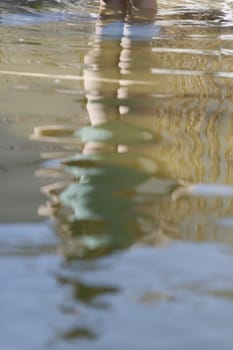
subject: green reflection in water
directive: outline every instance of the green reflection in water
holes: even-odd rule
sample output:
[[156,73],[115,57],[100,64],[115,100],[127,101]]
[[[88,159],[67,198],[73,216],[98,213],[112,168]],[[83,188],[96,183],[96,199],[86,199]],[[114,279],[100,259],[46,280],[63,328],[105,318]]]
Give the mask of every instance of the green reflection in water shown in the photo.
[[[161,244],[173,239],[188,240],[195,242],[209,241],[232,242],[232,221],[233,205],[231,195],[233,178],[232,163],[232,81],[225,76],[232,71],[232,28],[220,27],[222,13],[201,10],[193,13],[180,8],[175,15],[169,14],[159,17],[160,25],[142,25],[126,22],[97,21],[96,34],[92,36],[89,49],[83,35],[87,26],[77,24],[67,27],[50,26],[54,31],[39,29],[48,40],[45,44],[39,36],[25,31],[14,33],[14,44],[9,51],[8,35],[2,45],[2,65],[8,70],[9,61],[19,69],[46,71],[68,75],[83,74],[83,79],[90,125],[84,127],[80,120],[84,112],[84,97],[73,98],[74,93],[83,93],[83,87],[76,85],[74,81],[49,83],[38,81],[29,84],[27,79],[6,76],[1,86],[11,96],[18,96],[18,104],[12,104],[2,99],[2,106],[17,114],[16,125],[32,119],[28,96],[33,97],[31,87],[42,93],[31,98],[33,114],[37,109],[43,115],[43,119],[32,123],[45,124],[49,121],[52,125],[37,128],[35,138],[48,142],[48,152],[41,155],[48,161],[43,163],[41,172],[57,182],[42,189],[49,196],[44,213],[54,218],[58,236],[63,238],[60,249],[68,266],[65,277],[57,277],[58,283],[70,285],[76,303],[89,309],[91,314],[111,311],[112,302],[101,303],[105,296],[121,296],[121,290],[116,288],[113,274],[113,287],[109,283],[106,265],[102,271],[106,282],[96,280],[94,285],[85,283],[86,271],[77,279],[70,276],[71,271],[76,277],[80,271],[80,258],[86,259],[85,263],[118,250],[122,250],[137,244]],[[148,282],[146,290],[135,297],[135,303],[159,305],[170,302],[169,309],[178,305],[175,297],[176,282],[170,284],[182,271],[184,282],[195,275],[195,279],[208,280],[199,274],[203,266],[211,267],[208,254],[208,246],[205,251],[208,258],[200,260],[204,264],[194,265],[199,258],[199,250],[195,255],[184,254],[178,267],[166,261],[170,258],[175,265],[179,258],[179,253],[173,258],[164,250],[164,259],[149,260],[140,268],[144,256],[137,256],[138,264],[134,269],[134,262],[125,262],[121,271],[126,267],[125,280],[129,277],[127,267],[131,266],[136,281],[142,284],[145,280],[144,271],[150,281],[152,276],[168,276],[165,285],[158,278],[158,285]],[[86,323],[79,311],[71,310],[77,317],[77,324],[60,335],[65,340],[92,340],[99,336],[96,324]],[[207,284],[196,291],[199,296],[232,300],[231,288],[213,289]],[[228,226],[228,234],[221,228],[217,230],[214,225],[219,217],[230,217],[218,223]],[[16,83],[27,90],[23,93],[9,93]],[[24,35],[28,36],[25,47],[16,40]],[[222,271],[215,268],[216,274],[212,272],[211,279],[218,279]],[[148,307],[142,320],[142,333],[147,327],[143,321],[147,319]],[[127,307],[131,304],[126,297],[126,302],[121,307],[131,314]],[[167,324],[169,320],[165,314],[165,326],[160,328],[167,334]],[[5,174],[5,163],[1,160],[1,175]],[[19,183],[17,171],[13,183]],[[150,340],[155,341],[153,328]],[[136,37],[143,28],[143,36]],[[186,302],[186,297],[181,302],[183,308]],[[131,279],[125,286],[131,288]],[[175,321],[181,316],[175,312]],[[186,263],[190,264],[185,276]],[[27,56],[31,57],[31,65],[27,61]],[[183,331],[179,336],[183,344]],[[156,256],[158,251],[151,252],[152,256]],[[69,94],[69,99],[64,99],[65,94]],[[194,244],[189,247],[192,254]],[[78,263],[72,267],[70,261]],[[214,254],[210,260],[216,261]],[[58,146],[51,147],[52,142]]]
[[82,327],[76,327],[69,330],[63,334],[62,335],[62,339],[69,341],[74,340],[81,339],[92,340],[96,339],[96,337],[95,333],[90,331],[89,329]]
[[[231,57],[225,52],[222,56],[222,46],[230,50],[232,45],[228,39],[221,40],[221,32],[230,35],[227,28],[220,28],[223,12],[209,9],[205,11],[189,10],[182,6],[170,13],[163,3],[165,14],[158,14],[157,23],[126,17],[97,19],[95,30],[82,57],[83,85],[86,98],[89,124],[81,128],[73,123],[62,124],[52,123],[50,127],[41,125],[35,129],[35,138],[57,144],[64,148],[56,174],[64,177],[66,181],[49,187],[44,191],[49,195],[50,202],[43,212],[56,217],[59,231],[69,232],[66,237],[80,237],[73,249],[91,250],[110,247],[117,248],[131,245],[139,241],[152,242],[150,232],[155,240],[164,236],[175,239],[230,241],[230,236],[214,225],[219,218],[232,216],[232,200],[229,186],[232,182],[231,146],[232,142],[232,83],[223,72],[232,69]],[[47,166],[48,176],[53,173]],[[54,155],[50,154],[50,164]]]
[[136,125],[131,124],[121,121],[109,121],[98,125],[89,127],[85,127],[75,133],[76,136],[80,136],[83,142],[101,142],[113,144],[122,144],[127,145],[134,144],[151,143],[154,141],[161,141],[161,136],[154,133],[149,129],[145,129],[134,126]]
[[113,294],[118,292],[118,289],[111,286],[103,286],[89,285],[85,284],[78,280],[74,279],[70,277],[62,276],[58,276],[58,279],[59,283],[63,284],[67,284],[72,283],[73,287],[74,287],[73,291],[74,295],[75,298],[86,304],[91,304],[94,306],[98,307],[98,300],[95,299],[97,299],[103,295],[109,294]]
[[127,246],[135,241],[135,235],[138,230],[137,215],[137,207],[130,195],[130,190],[143,181],[145,181],[148,175],[136,169],[125,168],[113,166],[105,166],[105,168],[98,168],[94,169],[95,175],[85,177],[85,175],[78,184],[74,184],[68,187],[60,196],[61,203],[72,208],[74,213],[73,219],[80,220],[102,221],[105,227],[104,234],[104,238],[99,237],[95,239],[90,237],[85,238],[86,243],[91,247],[102,245],[109,245],[113,247],[122,247]]

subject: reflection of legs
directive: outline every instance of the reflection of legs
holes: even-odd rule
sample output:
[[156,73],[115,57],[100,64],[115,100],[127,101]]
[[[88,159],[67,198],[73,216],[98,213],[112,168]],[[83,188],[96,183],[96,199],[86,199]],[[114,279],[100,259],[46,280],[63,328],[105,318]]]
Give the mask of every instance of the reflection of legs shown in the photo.
[[[93,40],[92,48],[85,58],[84,83],[84,87],[86,92],[87,102],[87,108],[92,126],[118,119],[119,115],[119,110],[117,98],[117,92],[119,85],[118,81],[119,79],[119,58],[121,49],[120,44],[120,40],[122,36],[123,28],[123,22],[106,22],[99,20],[96,25],[96,36],[94,42]],[[85,146],[84,153],[95,153],[101,151],[112,151],[112,147],[99,144],[89,143]]]
[[[124,27],[123,38],[122,36],[121,45],[122,49],[121,52],[119,66],[122,80],[118,91],[118,98],[124,102],[120,107],[120,114],[125,114],[127,119],[133,118],[133,123],[141,123],[140,126],[145,127],[146,119],[151,122],[151,118],[154,113],[153,100],[154,102],[152,86],[150,83],[153,84],[154,80],[153,74],[151,73],[154,63],[154,56],[151,47],[151,41],[153,34],[153,30],[154,26],[153,23],[142,24],[138,25],[133,23],[126,23]],[[136,84],[131,83],[134,81],[145,82],[145,85],[134,83]],[[124,80],[124,78],[132,82],[127,84]],[[151,126],[149,123],[149,129]]]
[[[101,78],[103,78],[102,72],[96,72],[86,69],[84,72],[85,82],[85,86],[87,101],[87,108],[91,124],[91,125],[95,126],[106,122],[112,120],[118,119],[119,114],[117,104],[114,107],[113,101],[116,97],[116,92],[118,87],[118,83],[105,83],[101,82]],[[92,142],[88,142],[85,146],[84,153],[97,153],[101,152],[112,151],[112,147],[98,143]]]
[[98,21],[96,25],[96,36],[92,44],[92,48],[86,56],[84,61],[85,65],[84,76],[84,87],[86,92],[87,102],[87,107],[90,119],[92,125],[97,125],[110,120],[114,120],[118,118],[119,114],[117,99],[117,90],[119,86],[118,81],[120,77],[119,66],[119,59],[121,50],[120,41],[123,34],[123,23],[105,23],[102,21]]
[[[154,84],[154,78],[151,69],[154,64],[154,57],[151,46],[151,39],[153,35],[154,24],[146,22],[146,24],[140,23],[142,24],[127,23],[125,24],[121,45],[122,49],[121,52],[119,65],[121,74],[120,86],[118,90],[118,97],[121,102],[119,110],[121,116],[123,120],[131,124],[135,127],[152,130],[154,122],[154,99],[153,94]],[[140,153],[149,156],[148,150],[151,149],[150,154],[154,155],[154,148],[147,144],[140,146]],[[142,37],[137,38],[138,31],[141,30]],[[145,82],[144,84],[131,83],[134,81]],[[122,147],[117,150],[122,152]]]

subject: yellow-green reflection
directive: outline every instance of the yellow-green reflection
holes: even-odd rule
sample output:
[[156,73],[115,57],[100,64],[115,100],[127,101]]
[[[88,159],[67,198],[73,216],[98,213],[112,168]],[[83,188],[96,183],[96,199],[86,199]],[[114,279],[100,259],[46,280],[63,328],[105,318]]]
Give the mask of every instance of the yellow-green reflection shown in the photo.
[[[34,24],[23,28],[1,27],[0,97],[1,107],[0,168],[1,182],[1,216],[15,222],[41,220],[31,214],[31,204],[42,201],[38,214],[50,216],[60,239],[50,246],[47,236],[43,239],[43,227],[31,225],[1,226],[1,255],[6,254],[2,270],[5,319],[16,334],[11,343],[22,342],[22,348],[41,339],[46,331],[55,338],[55,348],[80,345],[83,349],[121,348],[122,339],[127,339],[126,347],[157,348],[166,341],[166,348],[183,348],[185,334],[187,347],[199,344],[231,344],[231,305],[232,299],[231,248],[216,244],[195,244],[200,241],[232,242],[232,36],[231,21],[225,17],[222,1],[208,1],[208,10],[201,6],[207,1],[161,0],[155,24],[143,21],[137,16],[135,23],[130,16],[98,20],[94,36],[95,20],[67,20],[47,23],[49,17],[38,17]],[[150,245],[167,244],[167,249],[150,249],[137,247],[144,244]],[[123,253],[109,255],[103,259],[92,259],[133,246],[137,248]],[[35,131],[33,137],[38,143],[23,139],[34,127]],[[36,241],[35,248],[27,246],[27,237]],[[173,239],[192,241],[187,243],[170,244]],[[19,21],[20,17],[4,17],[4,21]],[[35,181],[43,194],[40,198],[36,189]],[[36,181],[31,180],[38,164]],[[18,287],[17,293],[7,293],[13,288]],[[33,331],[28,337],[28,323]],[[51,219],[43,224],[51,226]],[[8,319],[8,305],[12,310]],[[87,258],[83,262],[75,257]],[[40,238],[46,244],[40,246]],[[22,336],[23,327],[26,345]]]
[[[67,182],[44,188],[51,201],[44,207],[40,208],[40,213],[57,216],[59,231],[65,232],[65,236],[73,239],[73,248],[81,254],[103,254],[109,250],[122,248],[140,242],[154,244],[167,242],[171,239],[178,239],[232,241],[229,231],[220,228],[219,219],[231,216],[233,211],[231,190],[232,174],[231,154],[232,132],[232,93],[231,80],[226,74],[231,66],[229,54],[222,55],[223,45],[221,34],[223,30],[220,26],[202,26],[198,22],[193,28],[182,20],[196,19],[202,23],[209,21],[215,23],[223,14],[219,12],[209,10],[202,14],[198,12],[177,11],[176,15],[165,16],[163,24],[121,16],[121,20],[104,16],[97,21],[95,32],[89,44],[90,48],[84,58],[83,79],[90,125],[80,129],[73,126],[51,125],[36,128],[34,138],[63,144],[66,149],[59,168],[65,178],[73,178],[74,182],[67,186]],[[174,27],[169,25],[169,20],[176,22]],[[80,153],[75,152],[75,147],[82,148]],[[224,29],[225,36],[229,29]],[[224,40],[226,46],[230,43]]]

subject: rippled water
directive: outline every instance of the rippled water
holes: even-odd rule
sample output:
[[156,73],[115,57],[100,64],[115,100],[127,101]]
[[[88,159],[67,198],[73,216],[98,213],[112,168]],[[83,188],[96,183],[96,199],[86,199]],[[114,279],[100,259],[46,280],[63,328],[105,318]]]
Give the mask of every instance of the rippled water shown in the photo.
[[5,1],[0,7],[0,166],[1,191],[0,216],[0,271],[1,285],[0,294],[1,316],[0,343],[3,350],[86,349],[91,350],[140,349],[232,349],[233,293],[233,170],[232,161],[233,106],[232,93],[233,63],[232,1],[159,1],[155,23],[132,19],[103,18],[98,16],[98,1]]

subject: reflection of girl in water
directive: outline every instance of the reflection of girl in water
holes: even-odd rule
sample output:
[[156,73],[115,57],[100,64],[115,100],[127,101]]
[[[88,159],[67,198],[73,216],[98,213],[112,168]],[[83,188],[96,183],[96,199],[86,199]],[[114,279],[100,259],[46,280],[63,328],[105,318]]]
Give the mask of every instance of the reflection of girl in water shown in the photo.
[[[150,196],[140,195],[140,186],[149,180],[160,168],[155,159],[147,156],[145,149],[149,146],[157,144],[159,137],[150,131],[151,118],[154,114],[152,92],[150,82],[154,81],[151,72],[154,60],[151,43],[154,36],[158,35],[159,28],[153,23],[156,10],[155,1],[153,0],[154,7],[150,8],[149,3],[145,1],[143,9],[141,17],[141,11],[133,7],[133,1],[101,1],[100,14],[96,24],[95,34],[90,43],[90,49],[84,58],[84,85],[90,122],[90,126],[81,130],[82,139],[85,143],[81,154],[77,153],[63,160],[66,172],[72,174],[76,180],[58,192],[57,204],[65,209],[70,208],[72,213],[58,212],[59,230],[65,228],[66,233],[82,246],[83,254],[101,255],[110,250],[126,248],[148,236],[153,232],[157,240],[157,224],[154,220],[154,211]],[[149,128],[143,127],[147,120]],[[115,11],[116,16],[108,16]],[[141,85],[142,80],[149,83]],[[135,6],[141,2],[134,1]],[[159,230],[159,241],[162,234]]]
[[[142,129],[146,119],[151,118],[153,105],[151,98],[151,87],[138,85],[135,80],[143,80],[150,81],[152,77],[151,72],[153,57],[151,46],[152,37],[158,32],[158,27],[153,24],[156,10],[156,1],[137,1],[107,0],[100,3],[100,17],[97,22],[95,34],[90,43],[90,49],[84,58],[84,87],[86,95],[88,111],[91,125],[86,129],[84,146],[82,155],[78,154],[65,161],[67,171],[75,175],[79,179],[77,183],[70,184],[67,189],[62,192],[59,199],[63,206],[72,208],[73,214],[73,220],[68,224],[71,237],[85,237],[84,246],[91,243],[97,252],[103,254],[110,249],[119,249],[130,246],[152,231],[156,225],[153,215],[153,208],[150,212],[147,198],[141,198],[137,191],[137,187],[147,181],[153,175],[157,168],[156,162],[141,154],[143,147],[154,142],[153,134],[146,130]],[[132,6],[141,5],[142,12]],[[135,82],[128,85],[127,80]],[[138,149],[133,149],[136,144]]]
[[[101,1],[100,12],[100,17],[97,22],[95,34],[90,43],[90,49],[84,59],[84,87],[86,95],[88,112],[91,126],[86,129],[85,140],[87,141],[83,149],[83,155],[74,156],[66,161],[67,170],[79,178],[79,183],[72,184],[60,197],[61,202],[66,206],[72,208],[75,215],[74,223],[81,223],[86,235],[93,238],[94,228],[93,224],[96,223],[95,230],[101,222],[102,234],[98,233],[95,239],[95,244],[103,244],[109,248],[121,248],[132,244],[146,233],[151,232],[151,228],[155,223],[150,220],[154,216],[149,213],[147,200],[136,195],[137,187],[149,179],[153,175],[157,168],[156,162],[142,154],[145,147],[154,142],[153,134],[149,130],[144,133],[145,138],[138,139],[137,133],[143,134],[142,129],[146,118],[151,118],[153,105],[151,96],[152,92],[150,84],[142,86],[136,82],[144,80],[149,83],[153,78],[151,74],[153,55],[151,48],[151,42],[154,36],[158,34],[158,27],[153,24],[156,11],[156,1]],[[140,10],[132,5],[141,5]],[[92,223],[91,232],[87,224]],[[123,134],[127,135],[123,141]],[[129,137],[134,134],[131,141]]]

